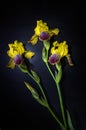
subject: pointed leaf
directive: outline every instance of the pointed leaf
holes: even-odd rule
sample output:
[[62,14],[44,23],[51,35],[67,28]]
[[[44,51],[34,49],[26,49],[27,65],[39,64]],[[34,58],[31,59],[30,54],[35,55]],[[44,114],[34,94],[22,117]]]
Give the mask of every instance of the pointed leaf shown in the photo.
[[24,82],[27,88],[31,91],[32,89],[32,87],[29,83],[25,82]]
[[45,47],[43,47],[42,52],[42,58],[45,63],[47,63],[47,52]]
[[55,71],[55,74],[56,82],[59,83],[62,77],[62,69],[61,65],[56,64],[56,67],[58,71],[59,72]]
[[40,79],[36,72],[32,70],[31,71],[31,72],[33,76],[38,83],[40,83]]
[[69,111],[67,109],[67,115],[68,125],[70,130],[74,130],[74,129],[70,115]]
[[30,91],[32,95],[35,99],[39,99],[39,95],[35,88],[32,87],[29,83],[25,82],[24,82],[26,86]]
[[44,46],[46,49],[48,51],[50,47],[50,41],[48,40],[44,40],[43,42]]
[[42,105],[46,107],[47,105],[45,100],[41,98],[41,100],[38,93],[35,88],[34,88],[29,84],[30,83],[24,82],[26,86],[30,91],[33,97],[33,99],[34,97],[36,101]]

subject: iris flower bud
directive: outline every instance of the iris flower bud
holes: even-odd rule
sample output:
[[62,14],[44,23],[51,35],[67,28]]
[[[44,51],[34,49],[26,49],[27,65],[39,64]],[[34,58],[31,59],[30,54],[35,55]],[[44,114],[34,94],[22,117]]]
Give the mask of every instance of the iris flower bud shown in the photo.
[[45,32],[41,32],[39,38],[41,41],[48,40],[50,37],[49,33]]
[[52,54],[49,58],[49,63],[53,65],[60,62],[60,58],[59,55],[55,54]]
[[18,65],[22,63],[23,59],[21,55],[19,55],[19,54],[15,56],[14,59],[14,63]]

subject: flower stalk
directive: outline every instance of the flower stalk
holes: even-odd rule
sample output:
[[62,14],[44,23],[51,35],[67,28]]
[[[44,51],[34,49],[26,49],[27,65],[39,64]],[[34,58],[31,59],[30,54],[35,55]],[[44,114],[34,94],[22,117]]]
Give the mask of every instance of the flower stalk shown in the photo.
[[[46,61],[46,63],[44,59],[43,61],[44,61],[50,73],[56,84],[58,94],[60,103],[61,110],[64,123],[65,128],[67,128],[66,120],[65,115],[63,103],[62,98],[60,87],[59,83],[61,79],[62,75],[62,69],[61,65],[56,64],[56,69],[57,67],[58,73],[56,77],[55,77],[50,68],[48,62],[48,57],[49,47],[47,50],[47,46],[45,46],[46,48],[45,47],[46,51],[46,58],[45,56]],[[49,45],[51,43],[47,41],[47,42],[44,43],[45,44],[47,45],[47,43],[48,42]],[[42,57],[42,59],[43,59],[43,58]]]

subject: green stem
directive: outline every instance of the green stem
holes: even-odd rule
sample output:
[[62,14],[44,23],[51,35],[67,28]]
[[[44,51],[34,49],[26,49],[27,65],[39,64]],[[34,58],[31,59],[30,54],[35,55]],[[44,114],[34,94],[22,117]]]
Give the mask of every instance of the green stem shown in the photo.
[[47,107],[49,111],[54,118],[58,123],[60,126],[62,130],[67,130],[64,126],[56,116],[54,112],[52,110],[48,104],[48,107]]
[[46,55],[47,61],[46,59],[47,63],[46,61],[45,63],[51,75],[55,82],[55,78],[53,73],[52,72],[48,63],[48,51],[50,51],[46,49]]
[[61,92],[59,84],[56,83],[58,93],[60,104],[61,109],[62,113],[62,115],[65,127],[67,128],[66,120],[65,115],[63,104]]
[[46,61],[46,65],[50,73],[54,80],[55,82],[55,78],[47,62]]
[[36,82],[40,89],[42,93],[45,100],[46,102],[47,100],[47,99],[43,90],[41,85],[39,85],[41,84],[37,82],[32,75],[28,72],[26,73]]
[[56,78],[59,78],[59,81],[56,80],[56,84],[59,97],[61,109],[64,123],[65,127],[67,127],[65,114],[64,109],[63,103],[62,96],[59,83],[62,77],[62,68],[61,64],[56,64],[56,67],[58,71],[58,76],[57,74],[58,77]]

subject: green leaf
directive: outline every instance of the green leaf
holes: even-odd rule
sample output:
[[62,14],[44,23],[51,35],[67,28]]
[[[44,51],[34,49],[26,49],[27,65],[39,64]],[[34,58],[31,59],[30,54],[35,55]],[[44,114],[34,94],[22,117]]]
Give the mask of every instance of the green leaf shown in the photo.
[[44,40],[43,42],[44,46],[46,49],[48,51],[50,47],[50,41]]
[[46,101],[42,98],[40,99],[39,95],[35,88],[34,88],[29,84],[30,83],[24,82],[26,86],[30,91],[33,97],[37,102],[46,107],[47,105]]
[[69,111],[67,109],[67,117],[68,125],[70,130],[74,130],[74,129],[70,115]]
[[42,52],[42,58],[45,63],[47,63],[47,52],[45,47],[43,47]]
[[31,71],[31,72],[33,76],[38,83],[40,83],[40,79],[36,72],[32,70]]
[[22,72],[27,73],[28,73],[28,70],[26,65],[24,64],[25,65],[22,64],[20,65],[18,65],[18,66]]
[[39,95],[35,88],[32,87],[29,83],[25,82],[24,82],[26,86],[30,91],[32,95],[35,99],[39,99]]
[[62,77],[62,70],[61,66],[58,66],[56,64],[56,69],[58,67],[58,71],[59,72],[55,71],[55,78],[57,83],[59,83]]
[[29,83],[25,82],[24,82],[27,88],[31,91],[32,89],[32,87]]

